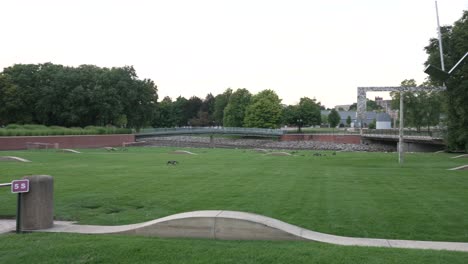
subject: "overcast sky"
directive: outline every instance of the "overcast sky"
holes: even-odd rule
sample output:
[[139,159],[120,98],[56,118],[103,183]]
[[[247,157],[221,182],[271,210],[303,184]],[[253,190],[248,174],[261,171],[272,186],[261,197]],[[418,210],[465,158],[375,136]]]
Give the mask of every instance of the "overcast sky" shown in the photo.
[[[0,42],[0,69],[18,63],[40,63],[49,62],[72,66],[91,64],[105,67],[133,65],[140,78],[150,78],[157,84],[160,98],[195,95],[204,98],[207,93],[219,94],[227,88],[246,88],[253,93],[266,89],[274,89],[286,104],[294,104],[303,96],[315,98],[328,107],[338,104],[348,104],[356,101],[356,86],[396,86],[404,79],[414,78],[419,82],[424,81],[423,64],[427,56],[423,49],[431,37],[438,37],[434,0],[394,0],[390,1],[352,0],[292,0],[278,1],[242,0],[224,1],[220,0],[114,1],[95,0],[91,1],[41,0],[0,0],[0,23],[2,35]],[[441,25],[452,24],[461,17],[462,11],[468,9],[468,0],[438,0]]]

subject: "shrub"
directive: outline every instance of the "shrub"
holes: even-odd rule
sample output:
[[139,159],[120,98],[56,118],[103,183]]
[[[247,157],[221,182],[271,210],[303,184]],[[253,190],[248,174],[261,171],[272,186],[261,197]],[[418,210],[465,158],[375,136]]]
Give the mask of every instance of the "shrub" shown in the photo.
[[6,126],[6,129],[18,129],[22,128],[22,125],[16,124],[10,124]]
[[48,128],[44,125],[29,124],[25,124],[24,126],[23,124],[23,128],[29,130],[47,129]]
[[96,126],[88,126],[84,128],[77,127],[67,128],[59,126],[51,126],[49,127],[42,125],[27,124],[27,125],[10,124],[5,128],[0,128],[0,136],[36,136],[59,135],[91,135],[114,134],[131,134],[133,130],[125,128],[117,128],[113,126],[100,127]]

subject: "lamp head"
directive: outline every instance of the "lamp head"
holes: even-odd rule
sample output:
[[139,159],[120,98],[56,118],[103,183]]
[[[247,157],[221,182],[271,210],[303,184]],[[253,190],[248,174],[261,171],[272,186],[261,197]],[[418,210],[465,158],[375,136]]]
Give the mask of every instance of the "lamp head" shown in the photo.
[[432,65],[428,65],[425,69],[424,72],[434,78],[438,80],[443,82],[447,80],[450,76],[449,73],[448,73],[444,71],[439,68]]

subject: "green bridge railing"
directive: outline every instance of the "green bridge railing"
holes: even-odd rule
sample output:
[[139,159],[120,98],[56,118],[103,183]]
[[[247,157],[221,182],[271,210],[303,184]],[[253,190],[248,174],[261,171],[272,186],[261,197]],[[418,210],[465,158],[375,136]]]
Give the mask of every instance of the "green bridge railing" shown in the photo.
[[242,135],[265,136],[280,136],[284,134],[284,131],[277,129],[250,128],[227,127],[192,127],[188,128],[151,128],[141,129],[139,133],[136,133],[136,135],[141,137],[155,135],[153,136],[164,135],[190,134],[223,134]]

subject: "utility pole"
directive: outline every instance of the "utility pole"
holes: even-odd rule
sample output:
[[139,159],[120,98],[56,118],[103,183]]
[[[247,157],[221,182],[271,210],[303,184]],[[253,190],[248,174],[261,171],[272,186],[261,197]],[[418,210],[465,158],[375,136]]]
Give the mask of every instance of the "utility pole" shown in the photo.
[[442,39],[442,35],[440,29],[439,16],[438,12],[438,8],[437,1],[435,1],[436,13],[437,20],[438,34],[439,40],[438,38],[439,44],[439,48],[441,64],[441,68],[444,72],[445,70],[444,61],[443,52]]
[[404,160],[404,142],[403,138],[404,130],[404,112],[403,114],[404,108],[403,104],[404,102],[403,98],[404,94],[404,92],[402,89],[400,92],[400,114],[399,133],[399,141],[398,145],[399,157],[399,163],[402,164],[403,164]]

